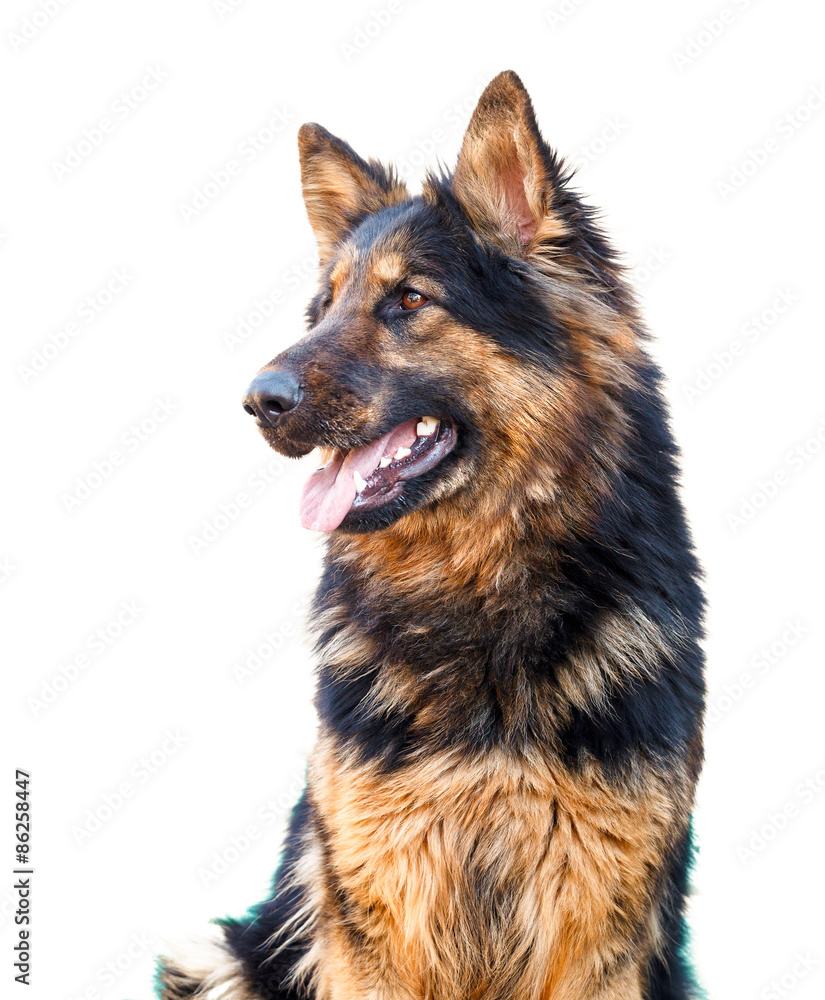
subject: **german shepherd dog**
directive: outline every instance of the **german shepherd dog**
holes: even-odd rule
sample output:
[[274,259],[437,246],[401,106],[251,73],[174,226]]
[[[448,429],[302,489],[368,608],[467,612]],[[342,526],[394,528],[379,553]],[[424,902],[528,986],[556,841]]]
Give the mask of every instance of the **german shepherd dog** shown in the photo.
[[269,446],[292,458],[320,449],[320,468],[310,475],[300,506],[304,526],[327,534],[325,566],[311,618],[317,638],[319,734],[270,896],[241,919],[220,921],[212,944],[160,962],[159,993],[164,1000],[680,1000],[697,994],[685,952],[691,809],[702,756],[703,679],[699,574],[677,487],[677,459],[656,367],[644,349],[646,335],[620,265],[588,208],[569,186],[570,173],[540,135],[529,96],[516,74],[506,71],[491,81],[473,112],[453,174],[427,177],[421,195],[411,195],[395,174],[313,123],[298,132],[303,192],[320,253],[320,288],[308,307],[308,335],[264,366],[243,400]]

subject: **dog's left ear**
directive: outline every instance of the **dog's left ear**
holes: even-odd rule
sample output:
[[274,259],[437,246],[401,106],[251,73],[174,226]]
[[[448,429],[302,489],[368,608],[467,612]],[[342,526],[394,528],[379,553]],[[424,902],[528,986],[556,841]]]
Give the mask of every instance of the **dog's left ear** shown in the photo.
[[407,190],[392,172],[374,160],[365,161],[346,143],[317,124],[310,123],[300,126],[298,140],[303,192],[309,220],[315,234],[322,263],[329,258],[346,235],[367,215],[409,197]]
[[452,184],[453,190],[474,228],[492,240],[526,249],[546,236],[555,235],[559,224],[549,217],[557,174],[553,155],[542,140],[529,95],[519,77],[512,71],[505,71],[494,78],[481,95],[465,134]]

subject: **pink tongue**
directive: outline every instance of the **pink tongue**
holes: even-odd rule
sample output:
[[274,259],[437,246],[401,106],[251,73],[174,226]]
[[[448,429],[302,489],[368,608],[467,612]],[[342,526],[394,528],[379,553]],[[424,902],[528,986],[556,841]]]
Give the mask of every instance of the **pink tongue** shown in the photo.
[[303,527],[318,531],[332,531],[338,527],[349,511],[357,495],[353,475],[356,470],[366,481],[376,468],[384,454],[394,454],[398,447],[409,447],[415,439],[417,421],[411,419],[370,444],[350,451],[344,456],[337,450],[326,466],[312,474],[304,487],[300,502],[300,519]]

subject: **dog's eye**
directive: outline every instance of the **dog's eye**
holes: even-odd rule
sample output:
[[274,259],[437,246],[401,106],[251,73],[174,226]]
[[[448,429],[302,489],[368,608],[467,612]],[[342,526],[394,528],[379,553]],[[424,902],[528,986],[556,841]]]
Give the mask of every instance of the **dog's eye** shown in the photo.
[[419,308],[428,301],[426,297],[419,292],[412,289],[406,289],[403,293],[401,299],[401,308],[408,311],[415,310]]

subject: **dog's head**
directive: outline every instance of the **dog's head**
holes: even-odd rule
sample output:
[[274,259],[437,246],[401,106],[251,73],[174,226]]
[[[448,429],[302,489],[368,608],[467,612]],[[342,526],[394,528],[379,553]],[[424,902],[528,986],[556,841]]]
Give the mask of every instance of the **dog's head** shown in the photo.
[[540,136],[528,94],[514,72],[504,72],[486,88],[470,121],[453,175],[427,178],[422,195],[411,197],[392,171],[362,159],[346,144],[315,124],[302,126],[299,141],[304,197],[320,254],[321,287],[308,308],[308,335],[270,362],[252,382],[244,402],[271,447],[292,458],[320,449],[322,467],[310,475],[300,507],[303,525],[320,531],[370,532],[448,509],[451,517],[474,517],[482,507],[493,517],[516,512],[523,516],[547,501],[579,515],[605,475],[624,425],[617,398],[636,344],[632,306],[609,248],[594,226],[592,215],[568,188],[561,163]]

